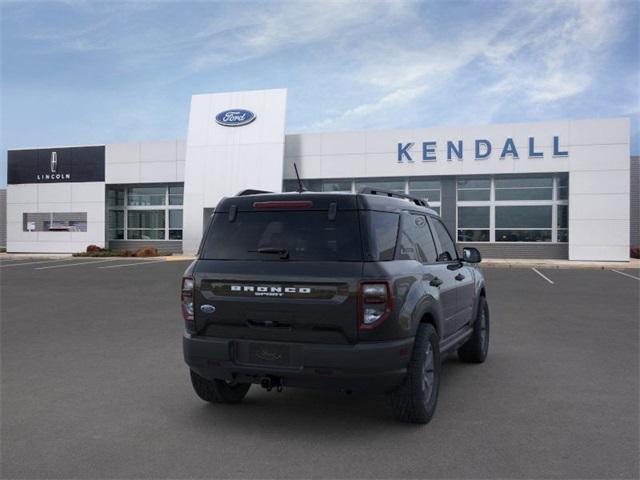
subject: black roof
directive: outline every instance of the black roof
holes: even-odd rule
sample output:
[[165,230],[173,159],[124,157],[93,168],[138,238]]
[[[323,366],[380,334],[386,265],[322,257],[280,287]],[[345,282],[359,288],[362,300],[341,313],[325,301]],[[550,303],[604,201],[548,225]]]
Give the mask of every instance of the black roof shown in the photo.
[[[330,204],[335,203],[338,210],[366,210],[389,211],[414,211],[434,215],[438,215],[435,211],[428,207],[416,204],[413,199],[383,194],[340,192],[313,192],[307,191],[303,192],[265,193],[252,193],[246,194],[244,190],[240,196],[228,197],[222,199],[216,208],[216,212],[229,212],[232,207],[240,211],[251,211],[255,210],[254,203],[286,201],[310,201],[311,205],[306,209],[315,210],[329,210]],[[288,210],[292,207],[282,206],[269,207],[274,210]]]

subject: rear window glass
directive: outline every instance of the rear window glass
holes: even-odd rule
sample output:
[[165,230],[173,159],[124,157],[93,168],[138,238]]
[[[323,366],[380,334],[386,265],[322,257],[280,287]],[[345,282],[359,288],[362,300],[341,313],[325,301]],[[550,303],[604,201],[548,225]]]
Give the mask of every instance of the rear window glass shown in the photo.
[[265,253],[265,250],[287,250],[289,261],[362,261],[362,255],[358,215],[356,211],[338,211],[335,220],[329,221],[327,211],[278,211],[262,212],[238,212],[234,221],[230,223],[228,214],[224,213],[215,214],[212,225],[203,244],[201,258],[215,260],[249,260],[282,261],[280,253]]

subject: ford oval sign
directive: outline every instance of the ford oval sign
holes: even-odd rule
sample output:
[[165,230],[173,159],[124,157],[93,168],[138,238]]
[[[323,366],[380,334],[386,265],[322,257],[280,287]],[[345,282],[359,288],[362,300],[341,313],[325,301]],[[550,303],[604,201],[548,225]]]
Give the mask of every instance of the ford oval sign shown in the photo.
[[256,115],[252,112],[247,110],[241,109],[225,110],[216,115],[215,120],[218,124],[228,127],[234,127],[243,126],[248,124],[252,122],[256,119]]

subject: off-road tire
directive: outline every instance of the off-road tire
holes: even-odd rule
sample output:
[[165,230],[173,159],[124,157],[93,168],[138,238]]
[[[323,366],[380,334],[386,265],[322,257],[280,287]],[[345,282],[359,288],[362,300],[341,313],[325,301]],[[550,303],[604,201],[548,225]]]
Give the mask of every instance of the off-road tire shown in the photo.
[[[428,423],[434,415],[437,402],[441,371],[441,366],[439,346],[439,338],[433,326],[429,324],[421,324],[418,328],[410,361],[407,369],[407,373],[402,385],[387,395],[387,400],[391,408],[392,413],[395,419],[404,422],[423,424]],[[425,372],[431,367],[432,376],[431,388],[425,383],[427,378]]]
[[485,296],[480,296],[478,309],[472,335],[457,351],[460,361],[468,363],[483,363],[487,357],[489,344],[490,323],[489,320],[489,308]]
[[213,403],[220,403],[235,404],[241,402],[246,395],[252,384],[246,383],[242,383],[230,384],[222,380],[215,379],[209,380],[202,377],[190,369],[190,374],[191,382],[195,392],[202,400]]

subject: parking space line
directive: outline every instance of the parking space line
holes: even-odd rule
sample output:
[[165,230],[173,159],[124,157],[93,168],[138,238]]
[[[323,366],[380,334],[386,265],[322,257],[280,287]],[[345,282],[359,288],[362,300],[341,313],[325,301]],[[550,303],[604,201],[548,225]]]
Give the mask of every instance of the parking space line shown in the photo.
[[60,258],[62,259],[48,260],[39,261],[31,262],[19,261],[19,263],[16,263],[0,264],[0,268],[10,267],[17,266],[30,265],[41,264],[59,262],[65,262],[71,260],[70,258]]
[[151,261],[147,260],[147,261],[142,260],[134,263],[123,264],[113,265],[109,266],[97,267],[99,269],[108,269],[124,267],[132,266],[136,266],[144,264],[149,264],[165,262],[167,260],[161,259],[163,260],[155,260]]
[[532,268],[532,270],[540,276],[549,283],[553,285],[554,283],[553,281],[539,271],[535,268]]
[[38,267],[33,270],[39,270],[59,268],[75,266],[81,265],[85,265],[98,263],[111,262],[115,260],[117,260],[117,258],[109,258],[111,259],[107,259],[92,261],[85,262],[69,263],[61,265],[57,265],[42,267]]
[[622,275],[635,279],[640,281],[640,277],[637,277],[617,270],[611,269],[611,271],[619,274]]

